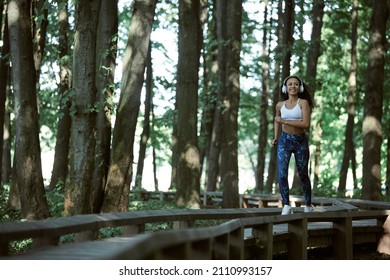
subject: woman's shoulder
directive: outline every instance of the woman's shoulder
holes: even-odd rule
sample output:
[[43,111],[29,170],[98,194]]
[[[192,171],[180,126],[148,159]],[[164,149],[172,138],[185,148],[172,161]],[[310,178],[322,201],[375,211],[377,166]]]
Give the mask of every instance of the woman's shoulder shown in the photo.
[[299,102],[301,105],[307,105],[308,107],[309,103],[308,100],[301,98],[300,97]]
[[279,109],[282,107],[285,102],[286,101],[280,101],[276,104],[276,108],[280,108]]

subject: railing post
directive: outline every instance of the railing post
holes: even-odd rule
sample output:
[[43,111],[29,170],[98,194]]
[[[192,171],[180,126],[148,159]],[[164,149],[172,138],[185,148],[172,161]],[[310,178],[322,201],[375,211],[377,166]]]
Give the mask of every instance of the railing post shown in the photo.
[[204,239],[206,240],[202,240],[191,243],[191,245],[189,259],[200,260],[202,259],[207,260],[211,260],[212,258],[212,239]]
[[173,224],[173,228],[174,230],[183,229],[191,228],[193,224],[193,221],[183,220],[181,221],[174,221]]
[[98,231],[92,230],[91,231],[87,231],[78,233],[75,235],[75,242],[82,242],[87,241],[96,240],[98,236]]
[[256,225],[252,230],[252,235],[257,239],[259,243],[256,247],[259,247],[259,253],[258,255],[260,259],[272,260],[273,256],[273,223],[265,223],[260,225]]
[[288,259],[305,260],[307,259],[307,247],[308,243],[307,218],[301,218],[303,219],[294,220],[288,222],[288,232],[292,233],[292,236],[288,244]]
[[8,251],[9,242],[7,241],[5,242],[1,241],[0,244],[0,256],[4,256],[8,255],[9,252]]
[[243,229],[242,227],[232,231],[229,235],[229,259],[234,260],[242,260],[244,256],[244,248]]
[[58,237],[51,237],[47,238],[43,237],[44,238],[34,238],[32,241],[32,247],[33,249],[37,249],[50,246],[58,246],[60,241],[60,238]]
[[353,259],[353,248],[352,225],[352,217],[344,217],[333,222],[334,227],[336,230],[336,234],[333,241],[333,252],[336,259],[349,260]]
[[139,224],[135,225],[131,225],[123,226],[122,229],[122,236],[129,236],[145,232],[145,224]]
[[223,234],[225,235],[217,236],[214,240],[213,255],[213,259],[220,260],[225,260],[229,259],[229,235],[227,234]]

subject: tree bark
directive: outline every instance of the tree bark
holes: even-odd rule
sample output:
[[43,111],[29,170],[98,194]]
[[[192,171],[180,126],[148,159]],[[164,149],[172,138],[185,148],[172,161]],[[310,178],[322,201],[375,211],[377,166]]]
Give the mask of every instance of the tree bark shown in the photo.
[[[216,58],[217,50],[217,45],[203,42],[203,85],[204,89],[201,96],[202,106],[202,115],[199,142],[199,147],[201,156],[202,170],[204,170],[204,188],[208,191],[208,180],[209,160],[213,123],[213,117],[215,113],[216,101],[216,92],[214,84],[216,82],[217,70],[215,66],[217,62]],[[210,1],[206,0],[202,0],[201,13],[201,20],[202,28],[207,25],[207,33],[206,37],[213,38],[209,41],[213,42],[216,37],[215,4],[214,6],[215,0]],[[208,10],[209,2],[212,2],[212,6],[213,8],[209,14]],[[211,17],[207,16],[211,13]]]
[[145,99],[143,129],[140,139],[140,143],[139,154],[138,158],[136,175],[135,184],[135,188],[142,188],[142,181],[144,168],[144,164],[146,156],[147,143],[150,137],[150,119],[151,109],[153,105],[153,75],[151,53],[151,43],[149,46],[147,58],[145,89],[146,93],[145,94]]
[[73,68],[73,81],[72,120],[71,128],[69,171],[66,183],[65,215],[84,214],[92,213],[92,186],[94,166],[96,134],[96,103],[97,99],[95,81],[96,83],[96,41],[99,13],[101,1],[78,0],[76,7],[76,26],[75,41],[73,61],[75,62]]
[[15,98],[15,147],[13,167],[12,184],[18,190],[20,197],[22,214],[25,219],[43,219],[49,217],[49,209],[46,199],[43,181],[41,161],[41,153],[39,139],[39,125],[37,104],[36,83],[36,75],[34,67],[32,37],[31,33],[30,6],[31,2],[27,0],[10,0],[8,7],[8,18],[12,67],[13,86]]
[[48,12],[47,7],[46,9],[44,5],[47,0],[37,0],[32,2],[34,14],[33,16],[37,20],[33,20],[33,29],[34,37],[33,42],[34,58],[34,62],[36,74],[37,85],[39,91],[39,82],[41,70],[41,66],[43,58],[45,52],[47,28],[49,23],[48,18]]
[[[348,117],[346,127],[345,136],[344,153],[340,173],[338,191],[341,195],[345,195],[346,189],[346,184],[348,171],[350,162],[351,162],[353,168],[355,160],[355,145],[353,140],[353,136],[355,113],[355,95],[356,91],[357,69],[357,41],[358,19],[358,0],[353,0],[352,14],[351,51],[351,61],[349,79],[349,84],[347,100],[347,109]],[[352,169],[354,179],[356,178],[356,170]],[[356,180],[354,180],[354,186],[356,184]]]
[[67,176],[69,157],[69,147],[71,124],[71,119],[70,112],[71,102],[68,91],[71,87],[71,78],[72,80],[71,70],[69,67],[69,62],[70,50],[68,36],[69,29],[68,14],[68,5],[64,2],[58,3],[58,16],[59,20],[58,24],[59,30],[59,60],[60,64],[59,79],[59,89],[60,101],[59,118],[57,126],[56,141],[54,153],[54,159],[50,183],[48,188],[51,192],[57,187],[63,187]]
[[227,208],[235,208],[239,207],[239,183],[238,160],[238,112],[240,97],[240,63],[241,41],[242,0],[233,0],[223,4],[227,5],[226,24],[226,33],[228,41],[227,47],[226,68],[226,74],[224,87],[226,93],[223,100],[223,107],[222,116],[223,122],[222,129],[221,162],[221,183],[223,190],[223,198],[222,207]]
[[368,62],[366,76],[366,85],[364,101],[363,134],[363,174],[362,199],[371,200],[381,200],[381,161],[382,129],[381,121],[382,117],[383,98],[384,88],[384,72],[386,48],[386,26],[389,16],[389,7],[386,1],[372,1],[373,11],[371,20],[369,45]]
[[227,6],[220,0],[214,0],[215,4],[216,30],[216,41],[219,42],[218,45],[216,57],[216,66],[213,68],[216,69],[216,89],[217,93],[216,100],[215,109],[212,122],[213,123],[211,135],[211,139],[209,155],[208,159],[207,190],[212,192],[220,188],[220,159],[221,153],[222,121],[222,106],[225,95],[226,62],[227,50],[225,43],[227,40],[227,25],[225,16],[227,12]]
[[260,123],[258,137],[258,151],[256,173],[256,190],[260,192],[264,192],[264,182],[265,160],[267,145],[268,133],[268,124],[269,122],[267,109],[268,111],[269,85],[269,62],[267,58],[267,54],[268,22],[268,1],[265,1],[264,20],[262,50],[261,64],[262,76],[262,92],[260,96],[260,108],[259,121]]
[[132,177],[132,167],[134,156],[133,146],[137,121],[140,105],[140,98],[143,85],[146,60],[157,0],[135,0],[129,35],[125,55],[120,98],[117,110],[116,119],[113,134],[111,159],[107,182],[105,189],[105,194],[102,208],[102,212],[121,211],[127,211],[129,194]]
[[[4,135],[5,119],[6,109],[7,89],[9,78],[9,74],[10,68],[9,59],[3,59],[9,56],[9,39],[7,19],[7,13],[4,13],[4,8],[6,8],[6,5],[0,3],[0,11],[1,19],[0,21],[2,33],[1,34],[1,39],[3,43],[1,47],[1,56],[2,58],[0,62],[0,136]],[[0,137],[0,174],[2,174],[3,166],[2,161],[3,155],[3,151],[4,137]],[[3,17],[4,14],[5,20]]]
[[[282,57],[282,53],[281,42],[283,42],[283,32],[282,23],[283,25],[282,16],[282,1],[278,1],[278,10],[277,33],[278,34],[277,39],[278,43],[275,49],[275,54],[274,77],[273,82],[274,80],[274,85],[272,97],[272,116],[276,116],[276,105],[279,100],[281,80],[280,76],[281,60],[277,58]],[[277,152],[277,146],[275,145],[271,147],[270,156],[268,171],[268,175],[266,185],[266,189],[268,193],[272,193],[274,184],[275,184],[275,191],[278,185],[277,178],[277,164],[276,160]],[[273,124],[273,119],[271,121]]]
[[284,79],[290,75],[291,69],[291,65],[292,49],[294,41],[293,35],[294,27],[294,0],[284,0],[285,4],[285,8],[283,16],[283,41],[282,39],[283,45],[283,49],[284,47],[283,54],[284,54],[282,62],[282,79]]
[[117,48],[118,20],[118,6],[117,1],[102,1],[102,5],[100,11],[97,40],[97,55],[96,59],[99,63],[96,78],[98,105],[98,110],[96,130],[96,151],[93,181],[93,213],[99,213],[104,199],[104,188],[107,181],[107,177],[110,160],[111,146],[111,135],[112,129],[111,120],[113,104],[112,97],[114,93],[114,78],[116,66]]
[[179,0],[179,52],[176,91],[177,89],[178,119],[178,175],[176,201],[178,206],[186,206],[192,208],[200,208],[200,176],[201,168],[200,153],[198,148],[197,131],[198,86],[200,59],[200,54],[202,38],[200,22],[200,5],[199,0],[193,0],[189,1],[183,0]]
[[[306,70],[305,79],[307,83],[310,87],[313,94],[313,99],[316,89],[316,79],[318,60],[321,54],[321,38],[323,21],[324,9],[324,0],[315,0],[313,5],[312,14],[311,18],[312,18],[313,23],[310,43],[307,55],[307,65]],[[313,188],[316,188],[318,184],[319,178],[321,147],[322,129],[320,120],[318,120],[317,123],[312,122],[315,127],[312,134],[312,139],[315,144],[314,159],[314,173]],[[298,176],[295,177],[295,179],[299,180]],[[297,175],[297,172],[294,174]]]

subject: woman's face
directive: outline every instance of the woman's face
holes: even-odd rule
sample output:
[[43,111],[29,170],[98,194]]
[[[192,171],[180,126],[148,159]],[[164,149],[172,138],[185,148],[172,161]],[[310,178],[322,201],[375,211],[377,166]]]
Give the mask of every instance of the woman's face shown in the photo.
[[300,85],[299,80],[297,78],[291,77],[293,78],[290,78],[286,81],[287,91],[290,94],[294,95],[299,93],[299,89]]

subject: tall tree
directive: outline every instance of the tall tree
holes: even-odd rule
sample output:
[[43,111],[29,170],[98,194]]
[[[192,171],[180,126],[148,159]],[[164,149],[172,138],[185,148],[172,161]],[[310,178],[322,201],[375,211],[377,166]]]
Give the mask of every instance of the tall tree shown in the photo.
[[111,140],[111,133],[112,131],[111,120],[113,105],[112,97],[115,89],[114,78],[116,67],[118,32],[118,5],[117,1],[102,1],[102,5],[100,11],[97,39],[97,55],[96,59],[99,63],[96,77],[96,81],[98,105],[98,112],[96,126],[96,151],[93,181],[93,191],[94,195],[93,202],[93,212],[99,213],[104,197],[104,189],[106,182],[110,160]]
[[200,191],[200,179],[201,165],[200,154],[198,146],[197,135],[198,86],[200,59],[200,54],[202,38],[200,19],[200,4],[199,0],[179,0],[179,42],[178,49],[179,53],[177,73],[177,81],[176,88],[177,92],[178,116],[178,155],[177,194],[176,201],[179,206],[188,206],[194,208],[200,208],[200,203],[199,193]]
[[307,56],[307,62],[305,78],[306,82],[310,87],[314,94],[316,87],[316,76],[318,64],[318,59],[321,54],[321,38],[323,22],[324,10],[325,5],[323,0],[314,0],[313,3],[312,14],[311,18],[312,22],[312,26],[311,37],[309,44]]
[[[33,32],[34,36],[33,41],[34,63],[36,72],[37,86],[39,83],[40,76],[41,70],[41,66],[42,62],[45,52],[46,41],[46,37],[48,22],[48,11],[45,5],[46,0],[35,0],[37,1],[32,1],[33,11],[34,12],[32,24],[33,24]],[[40,89],[38,85],[38,90]]]
[[39,140],[39,126],[36,87],[36,75],[34,67],[32,35],[31,34],[31,1],[27,0],[10,0],[8,6],[8,19],[12,68],[12,83],[15,96],[15,144],[12,179],[12,184],[18,191],[20,196],[22,215],[27,219],[42,219],[49,217],[49,209],[46,199],[43,181],[41,161],[41,152]]
[[[275,55],[274,76],[273,83],[274,85],[272,93],[272,116],[276,116],[276,105],[279,100],[279,96],[281,81],[280,75],[281,61],[283,51],[281,42],[283,42],[283,29],[282,27],[283,23],[283,19],[282,15],[283,11],[282,6],[282,1],[277,1],[278,5],[277,12],[278,15],[276,31],[278,44],[275,49]],[[271,147],[270,155],[268,171],[268,175],[266,185],[266,189],[268,193],[272,193],[274,183],[277,183],[277,168],[276,159],[277,149],[276,145]],[[271,119],[271,120],[273,124],[273,119]]]
[[226,18],[227,6],[222,3],[224,1],[216,0],[214,1],[215,27],[216,40],[218,43],[216,59],[217,61],[214,69],[216,69],[216,89],[215,108],[212,123],[212,127],[210,139],[210,148],[208,160],[207,187],[207,191],[214,191],[219,187],[220,165],[221,142],[222,134],[222,106],[225,94],[225,89],[224,87],[226,75],[226,66],[227,48],[225,42],[227,42],[227,29]]
[[156,4],[157,0],[135,0],[131,20],[130,30],[123,62],[123,71],[120,96],[113,133],[111,158],[107,181],[105,188],[104,199],[102,208],[102,212],[122,211],[126,211],[128,206],[128,197],[130,185],[132,178],[132,167],[134,156],[133,146],[140,104],[141,91],[143,86],[146,61],[150,40],[150,36],[154,19]]
[[202,54],[203,60],[203,89],[201,92],[200,98],[202,102],[202,114],[199,141],[199,146],[201,157],[202,169],[205,169],[204,180],[204,188],[209,191],[214,189],[208,189],[208,180],[209,160],[213,123],[213,117],[215,112],[216,102],[216,94],[215,87],[217,67],[212,67],[217,64],[216,56],[217,52],[217,44],[215,44],[216,33],[215,26],[216,28],[215,19],[215,0],[210,1],[208,0],[201,0],[201,17],[202,29],[206,30],[203,40],[203,50]]
[[366,76],[366,86],[364,100],[364,115],[362,131],[363,133],[363,174],[362,199],[373,200],[380,200],[381,196],[381,161],[382,129],[381,121],[382,119],[382,113],[384,85],[384,72],[386,48],[386,28],[389,15],[389,5],[384,1],[372,1],[373,8],[369,33],[370,34],[369,45],[368,62]]
[[146,65],[145,95],[144,117],[143,124],[143,130],[141,134],[140,141],[139,156],[138,156],[136,176],[135,179],[135,188],[142,188],[142,181],[144,168],[144,164],[146,155],[147,142],[149,141],[150,135],[150,119],[152,110],[153,102],[153,78],[152,59],[151,55],[152,45],[150,42],[149,46]]
[[269,78],[269,61],[267,53],[268,31],[268,2],[267,0],[263,2],[265,7],[264,12],[263,34],[262,47],[261,63],[262,77],[262,92],[260,96],[260,110],[259,119],[260,123],[258,137],[258,156],[256,174],[256,189],[261,192],[264,191],[264,181],[265,161],[266,149],[267,145],[268,119],[268,103],[270,83]]
[[78,0],[76,6],[75,15],[76,23],[75,42],[74,46],[73,61],[77,61],[73,66],[73,82],[72,117],[70,145],[69,171],[66,183],[65,214],[83,214],[92,213],[92,188],[94,165],[96,135],[95,137],[96,107],[96,103],[97,99],[95,81],[96,83],[96,41],[99,13],[101,1]]
[[226,67],[223,87],[225,94],[223,100],[222,117],[223,121],[222,128],[221,151],[221,183],[223,190],[223,199],[222,206],[225,208],[232,208],[239,207],[239,183],[238,160],[238,112],[240,97],[240,63],[241,41],[242,2],[242,0],[232,0],[227,3],[222,3],[218,1],[220,5],[226,5],[226,14],[222,16],[226,17],[226,54],[227,54],[225,67]]
[[[317,72],[318,60],[321,54],[321,38],[323,22],[324,10],[325,5],[323,0],[313,0],[312,17],[312,28],[311,37],[308,50],[307,57],[307,62],[305,78],[306,82],[310,87],[314,96],[316,89],[316,78]],[[321,126],[321,122],[319,119],[316,123],[312,122],[312,124],[314,123],[315,128],[312,132],[312,138],[315,144],[315,148],[314,159],[314,174],[313,187],[316,187],[318,185],[320,164],[321,147],[322,130]]]
[[347,109],[348,117],[346,127],[345,136],[344,153],[340,173],[338,191],[340,194],[345,195],[346,189],[347,174],[348,172],[350,162],[353,175],[355,189],[357,187],[356,176],[356,167],[355,144],[353,140],[353,134],[355,118],[355,103],[357,72],[357,46],[358,16],[358,0],[354,0],[352,5],[351,24],[351,57],[349,79],[348,84],[349,82],[347,101]]
[[68,21],[69,17],[67,1],[58,1],[58,32],[59,36],[58,40],[59,42],[58,46],[59,50],[58,53],[59,59],[59,84],[58,88],[60,99],[59,119],[57,124],[56,141],[54,152],[54,159],[51,177],[49,186],[49,190],[53,190],[60,184],[64,184],[67,176],[68,168],[69,144],[70,139],[71,123],[70,109],[71,105],[69,90],[71,87],[72,78],[70,66],[70,48],[68,32],[69,34],[69,23]]
[[291,69],[291,65],[292,49],[294,42],[294,36],[293,38],[294,30],[294,9],[295,5],[293,0],[284,0],[285,6],[283,16],[283,46],[284,50],[283,50],[282,73],[282,79],[284,79],[290,75]]
[[[0,3],[0,16],[1,20],[0,21],[1,29],[0,37],[3,43],[0,49],[0,54],[2,58],[0,62],[0,136],[4,134],[4,123],[6,111],[6,104],[7,88],[9,75],[8,75],[10,67],[9,58],[9,39],[7,19],[7,13],[4,13],[7,7],[4,3]],[[0,137],[0,174],[2,174],[3,166],[2,162],[3,154],[3,149],[4,137]]]

